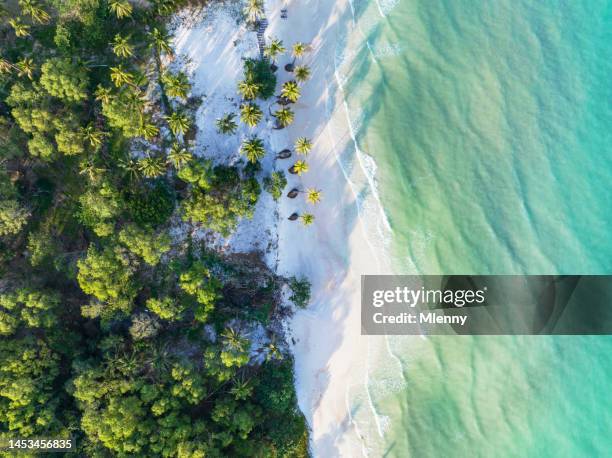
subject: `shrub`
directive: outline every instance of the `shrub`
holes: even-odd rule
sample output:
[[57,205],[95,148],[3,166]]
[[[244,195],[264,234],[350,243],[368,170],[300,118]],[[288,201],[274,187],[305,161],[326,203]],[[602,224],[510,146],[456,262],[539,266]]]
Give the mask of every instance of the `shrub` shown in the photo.
[[311,284],[307,279],[303,278],[298,280],[297,278],[293,277],[290,281],[289,285],[292,292],[290,299],[295,305],[302,308],[307,306],[310,299],[310,290]]
[[274,93],[276,85],[276,75],[271,69],[269,64],[266,60],[258,59],[246,59],[244,63],[244,75],[246,81],[256,83],[259,87],[259,97],[264,100],[270,98]]

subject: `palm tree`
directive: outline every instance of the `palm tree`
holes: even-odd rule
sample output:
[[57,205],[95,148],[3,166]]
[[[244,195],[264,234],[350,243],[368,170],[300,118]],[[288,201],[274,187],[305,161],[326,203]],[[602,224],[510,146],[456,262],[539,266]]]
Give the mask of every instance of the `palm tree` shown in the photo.
[[308,226],[312,224],[313,223],[315,219],[314,215],[313,215],[309,213],[305,213],[300,216],[301,221],[304,226]]
[[11,25],[14,30],[17,37],[25,37],[30,35],[30,26],[22,23],[19,19],[13,19],[9,20],[9,22],[10,26]]
[[140,169],[139,164],[136,160],[129,158],[128,159],[119,161],[119,167],[123,169],[128,176],[129,180],[134,180],[138,178],[140,173]]
[[23,76],[27,76],[30,80],[33,78],[33,73],[36,68],[31,58],[23,58],[15,64],[18,69],[18,75],[19,77]]
[[266,357],[266,361],[269,361],[273,359],[280,360],[284,359],[279,349],[275,344],[275,342],[270,342],[266,347],[268,351],[267,350]]
[[90,124],[82,129],[83,136],[90,144],[94,148],[98,148],[102,143],[103,139],[106,135],[106,133],[96,129],[92,124]]
[[130,3],[126,0],[111,0],[109,3],[109,9],[120,19],[130,16],[132,13],[132,7]]
[[244,80],[246,81],[241,81],[238,85],[238,91],[244,99],[249,100],[254,100],[259,95],[260,87],[259,85],[253,82],[248,81]]
[[233,113],[226,113],[223,117],[216,119],[216,125],[219,133],[228,134],[234,134],[237,128],[237,124],[234,120],[236,115]]
[[7,60],[0,58],[0,74],[4,74],[9,73],[11,72],[14,66]]
[[240,149],[240,153],[246,156],[248,160],[252,163],[254,163],[265,156],[265,151],[264,146],[262,140],[255,136],[250,139],[243,142]]
[[186,149],[177,143],[174,143],[171,148],[170,152],[168,154],[167,158],[169,163],[173,165],[177,169],[181,169],[185,165],[190,162],[193,158],[192,154]]
[[286,50],[284,46],[282,41],[278,39],[272,39],[269,45],[264,48],[264,55],[270,59],[271,59],[271,64],[273,72],[276,70],[275,59],[278,55],[284,53]]
[[248,398],[251,394],[253,390],[252,386],[249,383],[249,381],[236,381],[235,386],[231,388],[229,392],[237,400],[244,400]]
[[123,84],[134,85],[133,81],[134,77],[132,73],[128,72],[121,66],[111,67],[111,71],[110,76],[112,82],[118,87],[122,86]]
[[310,76],[310,71],[309,67],[305,65],[302,65],[295,68],[295,79],[300,83],[302,83],[308,80]]
[[227,327],[221,334],[223,341],[224,346],[228,349],[232,351],[243,352],[245,351],[248,343],[248,340],[240,336],[240,335],[237,331],[230,327]]
[[159,128],[154,124],[148,120],[142,119],[141,121],[141,125],[139,129],[139,133],[147,140],[154,138],[159,132]]
[[88,161],[81,164],[79,174],[83,175],[87,175],[91,182],[97,182],[100,177],[107,169],[96,167],[92,161]]
[[288,81],[283,84],[280,96],[285,99],[293,103],[297,102],[300,96],[300,89],[295,81]]
[[191,120],[186,114],[176,111],[170,115],[165,117],[173,134],[176,136],[180,134],[180,135],[184,135],[186,131],[190,128],[191,124]]
[[153,28],[149,35],[152,41],[151,46],[160,54],[164,52],[170,55],[173,55],[172,49],[170,43],[171,41],[169,35],[163,30],[157,28]]
[[95,95],[95,99],[105,104],[109,103],[112,96],[112,92],[110,88],[106,88],[100,85],[96,88]]
[[33,21],[41,24],[49,22],[50,18],[49,14],[43,9],[40,6],[35,0],[19,0],[19,4],[23,12],[31,16]]
[[127,58],[133,55],[133,46],[129,43],[128,38],[124,37],[123,38],[120,34],[116,34],[113,43],[113,53],[119,57]]
[[284,66],[286,71],[291,72],[294,70],[295,63],[297,59],[303,56],[306,51],[308,47],[305,43],[299,42],[295,42],[292,48],[293,61]]
[[240,113],[241,121],[243,122],[251,127],[255,127],[262,119],[263,113],[259,106],[253,103],[244,104],[240,106]]
[[265,14],[264,11],[263,0],[248,0],[247,4],[243,10],[244,14],[246,15],[249,22],[254,23],[263,18]]
[[298,154],[307,155],[310,151],[312,148],[312,142],[308,139],[305,137],[299,137],[295,142],[294,146],[296,151]]
[[292,123],[294,119],[294,114],[292,110],[288,107],[283,107],[275,112],[273,115],[276,119],[278,128],[282,128],[286,127]]
[[166,169],[166,164],[162,157],[151,157],[149,156],[139,160],[139,168],[144,176],[150,178],[154,178],[160,176],[164,174]]
[[185,73],[180,72],[174,75],[167,73],[163,74],[162,80],[165,86],[166,91],[169,96],[184,99],[186,99],[191,86]]
[[309,166],[306,162],[302,160],[297,160],[288,170],[290,173],[299,175],[300,176],[304,173],[305,173],[309,170]]
[[320,202],[322,194],[321,191],[314,188],[311,188],[306,190],[306,201],[311,204],[315,205]]

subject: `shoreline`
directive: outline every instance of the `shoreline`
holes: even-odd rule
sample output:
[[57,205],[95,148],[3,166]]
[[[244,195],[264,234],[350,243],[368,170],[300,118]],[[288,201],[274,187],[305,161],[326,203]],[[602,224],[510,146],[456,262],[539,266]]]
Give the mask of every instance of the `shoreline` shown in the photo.
[[[228,252],[263,252],[266,263],[280,275],[287,277],[306,277],[311,283],[311,301],[306,310],[298,310],[287,324],[288,344],[294,356],[295,385],[299,405],[310,427],[310,449],[315,456],[359,456],[367,453],[366,440],[372,427],[376,436],[382,436],[383,427],[377,417],[368,392],[368,358],[362,357],[379,351],[378,342],[360,335],[360,275],[366,273],[380,273],[384,268],[377,257],[362,219],[360,198],[361,188],[371,186],[371,178],[365,173],[359,151],[355,151],[355,140],[335,65],[338,44],[342,44],[346,31],[341,27],[350,21],[351,3],[326,0],[304,3],[292,1],[269,0],[264,4],[268,25],[265,34],[267,42],[271,37],[280,38],[288,49],[297,41],[310,44],[311,50],[299,61],[311,67],[311,78],[302,85],[302,96],[294,108],[296,122],[283,130],[274,130],[267,108],[269,100],[262,104],[265,119],[254,129],[239,125],[239,135],[230,139],[215,132],[214,119],[227,111],[237,111],[236,85],[242,74],[241,56],[255,56],[258,52],[256,34],[232,18],[230,9],[236,6],[226,4],[202,9],[200,17],[187,15],[188,23],[173,26],[177,56],[186,55],[185,66],[193,83],[193,95],[204,97],[196,113],[197,131],[195,154],[220,161],[234,163],[240,159],[238,138],[257,133],[265,142],[267,152],[259,177],[276,170],[285,170],[288,183],[278,203],[262,190],[253,219],[241,221],[236,231],[227,239],[217,238],[217,246]],[[288,160],[275,159],[275,153],[292,145],[301,135],[311,139],[315,146],[306,158],[311,170],[300,177],[286,173],[296,156]],[[300,199],[288,199],[283,195],[293,187],[303,189],[314,187],[322,190],[322,201],[315,208]],[[376,421],[363,425],[356,420],[351,400],[364,392]],[[277,94],[282,83],[292,78],[283,68],[292,59],[288,51],[277,61]],[[313,213],[317,219],[309,228],[286,218],[295,211]],[[355,164],[344,164],[347,150]],[[284,7],[289,12],[286,19],[279,17]],[[357,185],[351,181],[357,175]]]

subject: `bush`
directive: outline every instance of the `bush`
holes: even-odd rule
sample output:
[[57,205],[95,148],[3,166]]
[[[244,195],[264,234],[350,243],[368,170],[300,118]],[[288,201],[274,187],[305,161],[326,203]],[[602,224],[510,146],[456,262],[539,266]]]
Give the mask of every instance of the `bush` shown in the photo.
[[299,280],[297,278],[293,277],[290,281],[289,285],[292,291],[292,295],[290,296],[290,300],[297,306],[302,308],[307,306],[310,300],[310,290],[311,284],[307,279],[303,278]]
[[264,100],[270,98],[274,93],[276,85],[276,75],[272,71],[268,62],[262,59],[246,59],[244,63],[244,72],[245,80],[249,82],[253,82],[259,85],[259,97]]
[[270,177],[264,178],[264,189],[271,194],[274,200],[277,201],[281,197],[283,189],[286,187],[287,181],[285,175],[283,171],[277,171],[272,173]]
[[134,222],[142,226],[149,226],[156,227],[165,223],[173,212],[174,206],[174,196],[164,181],[155,181],[152,185],[140,190],[126,196],[127,203]]

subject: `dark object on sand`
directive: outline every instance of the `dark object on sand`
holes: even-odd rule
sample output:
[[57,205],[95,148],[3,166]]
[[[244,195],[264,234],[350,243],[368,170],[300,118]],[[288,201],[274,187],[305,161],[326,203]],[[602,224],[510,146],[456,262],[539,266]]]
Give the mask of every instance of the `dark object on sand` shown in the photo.
[[281,9],[281,18],[286,19],[287,19],[288,15],[288,10],[286,9]]
[[293,174],[297,174],[298,172],[296,170],[294,165],[292,165],[288,170],[289,173]]
[[298,196],[299,191],[297,188],[293,188],[288,192],[287,197],[292,199]]
[[289,72],[293,72],[294,70],[294,64],[292,63],[287,63],[284,67],[285,71]]
[[294,213],[290,215],[288,219],[292,221],[293,221],[297,220],[299,216],[298,213],[294,212]]
[[285,149],[283,150],[277,154],[277,158],[280,159],[286,159],[290,157],[291,157],[291,150],[287,149]]

